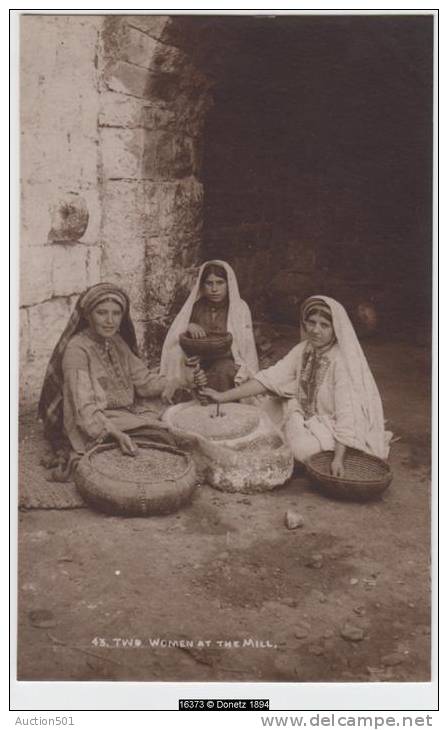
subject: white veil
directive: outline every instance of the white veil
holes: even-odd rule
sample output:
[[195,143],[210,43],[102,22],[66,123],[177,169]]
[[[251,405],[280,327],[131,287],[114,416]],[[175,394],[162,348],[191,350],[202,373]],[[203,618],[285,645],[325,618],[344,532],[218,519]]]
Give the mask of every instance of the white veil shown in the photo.
[[194,304],[201,296],[200,285],[202,274],[206,266],[215,264],[223,268],[227,274],[229,305],[227,323],[228,331],[233,335],[232,353],[237,369],[235,380],[237,384],[253,377],[258,370],[258,360],[253,331],[251,314],[248,306],[245,301],[241,299],[237,281],[234,271],[228,263],[220,260],[212,260],[206,262],[200,267],[196,281],[185,303],[175,318],[166,336],[161,355],[160,373],[169,377],[181,377],[184,365],[184,354],[179,344],[179,335],[186,331],[190,320]]
[[384,417],[381,399],[377,386],[358,339],[352,324],[343,306],[331,297],[316,295],[308,299],[304,304],[308,304],[311,299],[322,300],[331,310],[334,330],[343,360],[349,375],[352,391],[352,400],[355,411],[355,424],[356,432],[365,444],[367,451],[381,458],[386,459],[389,452],[389,442],[392,434],[384,431]]

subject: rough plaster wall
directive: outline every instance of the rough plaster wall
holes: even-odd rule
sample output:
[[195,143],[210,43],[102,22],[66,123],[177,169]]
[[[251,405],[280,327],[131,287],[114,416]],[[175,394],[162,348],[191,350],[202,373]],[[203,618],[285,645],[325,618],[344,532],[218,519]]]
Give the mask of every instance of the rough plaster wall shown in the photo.
[[143,353],[154,360],[158,356],[165,333],[181,299],[186,295],[198,256],[201,239],[203,188],[198,178],[201,161],[202,128],[209,101],[209,82],[191,63],[187,55],[169,40],[174,20],[166,16],[31,16],[22,18],[21,40],[22,222],[21,261],[21,401],[31,403],[37,399],[48,359],[80,291],[100,280],[114,280],[129,291],[139,342]]
[[[100,17],[60,16],[33,16],[21,17],[21,78],[20,101],[21,123],[21,238],[20,327],[21,401],[36,401],[50,353],[68,317],[78,293],[100,278],[101,251],[100,240],[101,215],[100,192],[98,184],[98,134],[97,123],[99,104],[97,60],[98,33],[102,21]],[[66,225],[72,211],[72,237]],[[54,243],[55,238],[64,242]]]
[[99,121],[104,183],[103,207],[104,275],[109,279],[119,281],[131,291],[134,320],[144,354],[154,361],[159,354],[164,335],[171,320],[179,297],[189,282],[189,269],[196,263],[201,239],[203,187],[198,178],[202,140],[202,126],[208,103],[208,83],[179,48],[171,44],[170,35],[173,19],[166,16],[108,16],[102,32],[104,68]]

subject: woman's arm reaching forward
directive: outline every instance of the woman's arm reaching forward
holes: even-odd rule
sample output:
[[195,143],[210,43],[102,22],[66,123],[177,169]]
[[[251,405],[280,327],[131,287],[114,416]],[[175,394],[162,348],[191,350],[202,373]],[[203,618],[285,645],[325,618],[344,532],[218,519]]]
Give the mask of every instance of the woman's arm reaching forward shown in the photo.
[[222,403],[236,401],[242,398],[259,395],[268,392],[267,388],[256,379],[252,379],[237,387],[223,392],[219,392],[209,388],[201,388],[200,394],[208,397],[212,400],[218,403]]

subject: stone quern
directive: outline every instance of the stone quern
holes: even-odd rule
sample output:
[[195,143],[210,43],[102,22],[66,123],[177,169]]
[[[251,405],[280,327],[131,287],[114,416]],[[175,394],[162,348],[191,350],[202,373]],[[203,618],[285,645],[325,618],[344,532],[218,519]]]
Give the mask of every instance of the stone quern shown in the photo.
[[[224,417],[212,418],[216,412],[216,405],[201,406],[195,402],[183,403],[168,408],[163,418],[181,444],[186,443],[190,445],[196,464],[197,470],[212,487],[223,491],[252,493],[268,491],[284,483],[291,477],[293,469],[293,456],[264,412],[253,406],[234,403],[223,406]],[[210,420],[210,427],[207,436],[204,428],[204,419]]]

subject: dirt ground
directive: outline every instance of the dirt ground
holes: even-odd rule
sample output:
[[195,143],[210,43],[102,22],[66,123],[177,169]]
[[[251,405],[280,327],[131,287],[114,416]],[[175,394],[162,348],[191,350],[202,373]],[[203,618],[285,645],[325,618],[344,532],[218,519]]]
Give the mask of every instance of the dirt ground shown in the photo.
[[[381,392],[389,428],[401,439],[393,445],[390,462],[395,478],[381,501],[368,504],[338,502],[319,495],[303,474],[296,474],[286,485],[271,492],[254,495],[221,493],[205,485],[198,489],[190,506],[171,516],[147,518],[110,517],[84,508],[68,510],[33,510],[19,513],[18,680],[224,681],[325,682],[430,681],[430,446],[429,397],[430,362],[426,348],[371,340],[363,343]],[[42,442],[38,423],[27,417],[21,432],[21,473],[25,479],[46,479],[39,460]],[[286,510],[294,509],[304,516],[304,527],[290,531],[284,524]],[[33,626],[32,611],[47,610],[52,613],[45,626]],[[276,356],[285,352],[295,341],[285,336],[275,342]]]

